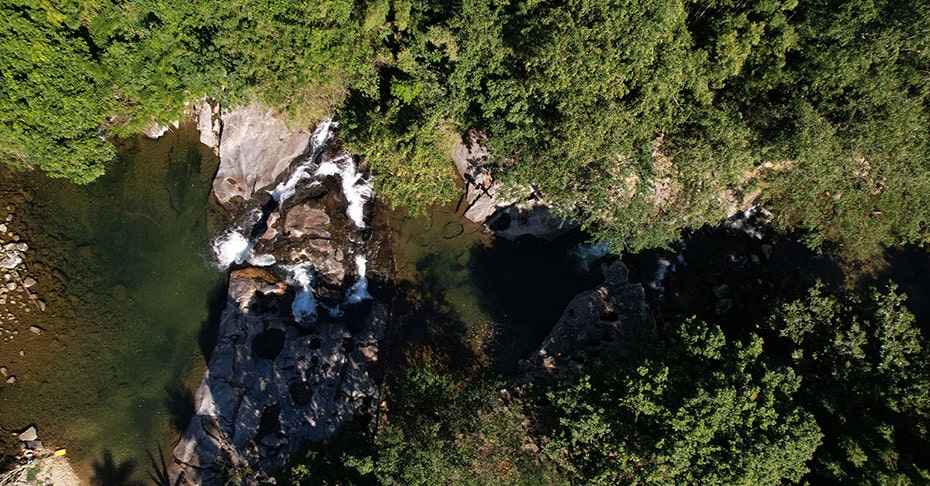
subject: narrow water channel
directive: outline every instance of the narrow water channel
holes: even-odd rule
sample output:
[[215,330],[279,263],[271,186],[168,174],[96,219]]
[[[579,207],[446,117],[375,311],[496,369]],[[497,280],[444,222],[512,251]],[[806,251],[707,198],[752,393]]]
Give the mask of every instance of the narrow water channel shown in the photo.
[[[0,423],[7,432],[35,423],[43,440],[57,447],[67,447],[69,457],[83,479],[106,484],[131,484],[148,479],[154,468],[148,457],[169,456],[179,428],[185,426],[191,407],[191,393],[205,365],[197,342],[211,315],[210,303],[225,279],[210,263],[207,223],[209,192],[218,161],[213,153],[200,144],[195,126],[183,125],[156,141],[140,138],[122,142],[117,159],[102,178],[84,187],[46,178],[37,172],[7,175],[2,183],[3,205],[14,204],[16,216],[8,225],[30,245],[26,263],[27,272],[39,282],[32,288],[46,304],[45,311],[19,312],[16,336],[0,345],[0,362],[19,378],[15,385],[0,385]],[[41,329],[41,335],[29,331],[31,324]]]

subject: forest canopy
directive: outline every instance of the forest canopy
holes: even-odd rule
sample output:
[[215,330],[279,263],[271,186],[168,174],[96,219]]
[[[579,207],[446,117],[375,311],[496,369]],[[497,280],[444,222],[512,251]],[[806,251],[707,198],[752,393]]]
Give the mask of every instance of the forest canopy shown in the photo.
[[295,126],[307,126],[328,115],[341,119],[345,143],[370,161],[383,193],[393,204],[417,208],[456,197],[448,155],[459,133],[475,128],[487,134],[498,179],[533,184],[553,206],[617,248],[633,250],[665,244],[687,229],[714,223],[752,203],[771,211],[780,228],[801,230],[811,247],[827,243],[854,257],[867,255],[886,245],[930,242],[925,210],[930,202],[930,114],[930,11],[917,0],[788,1],[491,1],[335,0],[129,1],[120,3],[92,1],[1,0],[4,14],[0,24],[0,153],[7,164],[38,167],[53,175],[85,184],[102,174],[114,151],[105,138],[136,133],[149,124],[178,119],[186,103],[206,95],[231,106],[257,99],[281,110]]

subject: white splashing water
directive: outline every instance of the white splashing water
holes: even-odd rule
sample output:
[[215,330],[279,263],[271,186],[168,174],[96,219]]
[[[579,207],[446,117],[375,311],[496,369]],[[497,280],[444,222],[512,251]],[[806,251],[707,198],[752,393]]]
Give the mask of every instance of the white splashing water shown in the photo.
[[251,245],[247,238],[237,231],[232,229],[212,241],[212,247],[218,263],[221,268],[227,268],[234,264],[239,264],[245,261],[251,251]]
[[368,292],[368,281],[366,276],[367,268],[367,258],[363,255],[355,255],[355,261],[359,275],[358,279],[350,288],[347,293],[345,301],[347,305],[360,303],[364,300],[368,300],[373,298]]
[[666,292],[663,283],[666,276],[669,271],[674,269],[671,261],[663,257],[658,259],[657,263],[658,267],[650,282],[646,285],[660,292]]
[[311,169],[317,158],[323,149],[332,139],[334,135],[333,130],[338,127],[338,123],[331,120],[324,120],[317,127],[311,137],[311,154],[299,164],[299,166],[292,172],[288,178],[277,185],[270,193],[273,199],[279,204],[293,196],[296,192],[297,188],[301,182],[312,177]]
[[340,175],[343,192],[348,202],[348,206],[346,210],[347,215],[359,229],[365,228],[364,215],[364,206],[374,195],[373,185],[358,172],[353,160],[347,153],[343,153],[341,156],[321,164],[314,174],[318,176]]
[[570,254],[580,261],[583,267],[589,268],[602,259],[610,253],[610,247],[608,242],[604,241],[595,244],[589,243],[583,243],[570,250]]
[[224,269],[228,268],[232,265],[247,262],[252,265],[262,267],[270,266],[275,264],[277,259],[272,255],[258,255],[253,252],[253,243],[248,240],[244,235],[235,229],[229,229],[227,232],[218,237],[213,241],[212,246],[219,268]]
[[308,262],[284,267],[291,275],[290,283],[298,287],[292,306],[292,314],[297,321],[303,323],[311,322],[316,318],[317,312],[317,302],[312,288],[313,278],[313,264]]

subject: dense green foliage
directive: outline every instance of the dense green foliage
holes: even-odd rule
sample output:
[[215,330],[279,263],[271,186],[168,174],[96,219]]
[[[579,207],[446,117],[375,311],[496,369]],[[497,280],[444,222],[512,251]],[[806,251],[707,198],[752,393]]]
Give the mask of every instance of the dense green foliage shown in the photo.
[[815,416],[825,434],[824,446],[817,450],[813,469],[816,476],[840,482],[883,484],[925,483],[930,480],[930,366],[930,353],[926,347],[926,338],[915,325],[913,316],[903,306],[903,298],[893,287],[886,292],[874,292],[865,299],[853,296],[841,298],[825,295],[820,287],[815,287],[806,299],[786,305],[770,322],[769,327],[789,340],[790,363],[804,379],[799,398]]
[[604,356],[552,381],[538,382],[521,392],[501,392],[501,385],[468,375],[447,372],[430,361],[416,361],[389,389],[388,420],[373,442],[362,435],[316,445],[283,475],[292,484],[780,484],[788,483],[903,484],[928,482],[930,442],[930,355],[924,347],[924,338],[894,288],[860,298],[853,295],[828,295],[817,285],[807,297],[785,305],[763,323],[748,326],[740,339],[728,338],[717,326],[693,319],[665,326],[659,337],[651,336],[624,356]]
[[930,90],[930,11],[917,0],[777,1],[604,0],[526,1],[328,0],[302,3],[291,0],[177,1],[136,0],[120,3],[29,0],[4,0],[0,39],[2,86],[0,150],[8,163],[39,166],[54,175],[85,183],[99,175],[114,150],[100,137],[132,133],[151,123],[177,119],[187,102],[207,94],[229,105],[259,99],[283,111],[301,127],[329,114],[340,117],[347,145],[367,158],[390,202],[418,209],[456,195],[448,156],[458,134],[471,127],[487,132],[499,181],[532,182],[547,200],[619,248],[636,249],[664,244],[685,229],[715,222],[752,201],[772,211],[783,228],[805,230],[812,247],[828,241],[853,257],[864,256],[887,244],[930,242],[930,231],[921,210],[930,203],[930,110],[926,99]]
[[753,335],[747,344],[728,343],[719,329],[693,319],[672,332],[668,346],[657,346],[618,362],[609,362],[586,372],[574,385],[549,392],[558,422],[553,441],[547,445],[547,452],[580,484],[776,484],[799,481],[807,471],[807,463],[822,438],[813,417],[794,400],[801,381],[791,368],[766,366],[762,357],[763,340]]

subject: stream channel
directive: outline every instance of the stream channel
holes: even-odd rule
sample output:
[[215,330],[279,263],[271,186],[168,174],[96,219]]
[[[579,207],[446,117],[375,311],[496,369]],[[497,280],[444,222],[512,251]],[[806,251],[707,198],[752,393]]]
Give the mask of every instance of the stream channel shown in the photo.
[[[18,382],[0,385],[0,426],[9,434],[36,423],[42,439],[52,447],[64,447],[80,477],[94,484],[147,484],[160,469],[192,413],[192,393],[204,369],[215,324],[225,304],[225,271],[218,270],[209,241],[223,230],[209,191],[219,161],[210,149],[200,144],[195,126],[184,124],[155,141],[141,137],[120,142],[118,157],[99,180],[82,187],[35,172],[11,173],[4,168],[0,182],[0,209],[11,206],[13,216],[7,227],[30,245],[19,271],[39,282],[29,289],[46,306],[0,306],[0,362]],[[387,359],[398,365],[411,345],[426,344],[443,349],[464,366],[486,366],[504,372],[539,344],[573,295],[600,282],[599,273],[587,271],[582,260],[571,256],[584,237],[573,232],[552,243],[530,238],[514,242],[495,240],[462,218],[454,205],[432,208],[428,216],[413,217],[375,205],[381,231],[390,231],[395,279],[392,323],[400,323]],[[6,433],[4,454],[16,454],[18,443]]]

